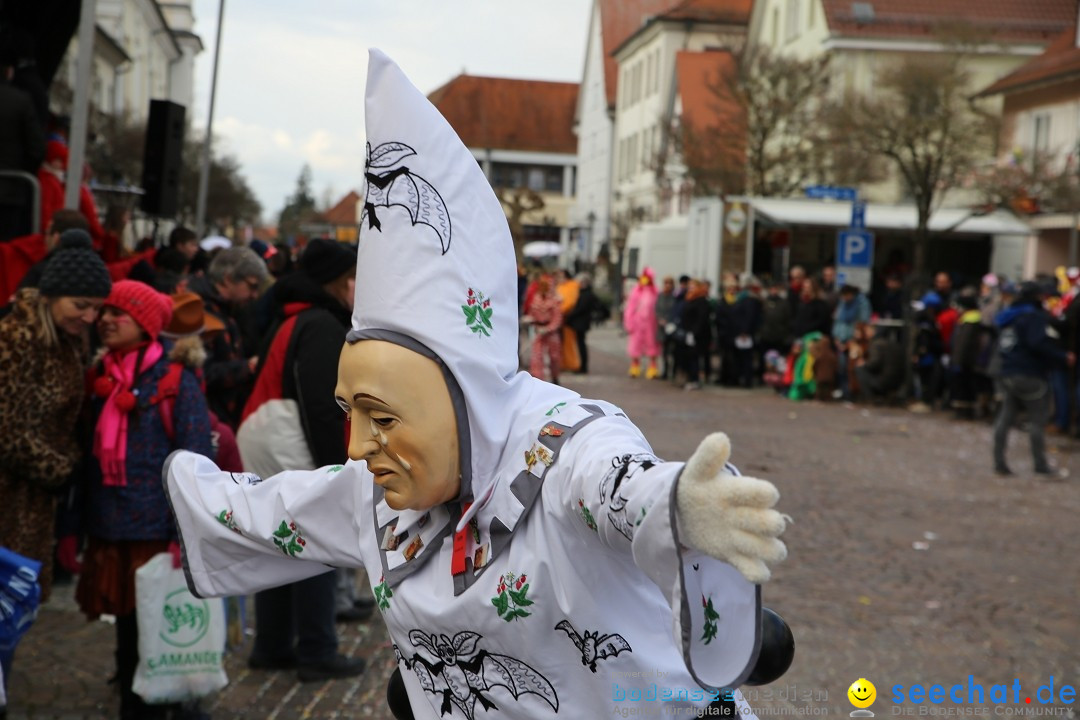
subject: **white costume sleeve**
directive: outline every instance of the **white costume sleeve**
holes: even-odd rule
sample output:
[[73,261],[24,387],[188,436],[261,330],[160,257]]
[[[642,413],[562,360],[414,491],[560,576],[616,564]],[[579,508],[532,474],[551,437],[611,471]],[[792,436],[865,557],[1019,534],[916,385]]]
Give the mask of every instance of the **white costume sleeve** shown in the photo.
[[738,687],[753,669],[760,647],[760,588],[746,580],[733,566],[681,545],[676,520],[675,488],[684,463],[658,460],[640,431],[627,418],[609,416],[583,427],[565,446],[559,463],[570,462],[557,487],[560,505],[573,516],[582,532],[594,534],[600,542],[614,550],[631,553],[635,564],[659,587],[672,610],[674,638],[681,648],[688,668],[698,682],[708,687]]
[[223,472],[205,456],[179,450],[168,457],[163,470],[164,485],[178,526],[185,571],[191,591],[201,597],[245,594],[298,581],[326,572],[332,567],[358,567],[362,565],[359,549],[359,521],[356,513],[361,503],[363,464],[351,463],[308,471],[285,471],[263,481],[256,474]]

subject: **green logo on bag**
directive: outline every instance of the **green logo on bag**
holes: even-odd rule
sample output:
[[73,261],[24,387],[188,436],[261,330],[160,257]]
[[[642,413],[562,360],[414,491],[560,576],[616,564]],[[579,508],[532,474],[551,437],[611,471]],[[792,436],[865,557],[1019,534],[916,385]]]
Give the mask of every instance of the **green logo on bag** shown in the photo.
[[187,590],[182,588],[171,593],[166,597],[163,610],[164,625],[160,633],[161,640],[176,647],[188,647],[199,641],[208,632],[210,616],[207,601],[194,598]]

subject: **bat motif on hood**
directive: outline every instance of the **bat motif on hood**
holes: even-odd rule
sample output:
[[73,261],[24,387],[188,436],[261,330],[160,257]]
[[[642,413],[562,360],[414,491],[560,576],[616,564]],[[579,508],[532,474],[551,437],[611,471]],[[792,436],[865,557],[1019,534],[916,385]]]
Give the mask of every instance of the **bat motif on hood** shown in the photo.
[[367,184],[364,207],[361,216],[361,225],[367,219],[370,229],[381,230],[382,225],[376,213],[376,207],[402,206],[408,210],[413,225],[423,224],[432,228],[438,234],[443,255],[448,251],[451,240],[451,219],[445,203],[437,189],[421,176],[415,174],[407,167],[400,164],[405,158],[418,154],[407,144],[395,141],[378,144],[373,150],[369,142],[365,174]]

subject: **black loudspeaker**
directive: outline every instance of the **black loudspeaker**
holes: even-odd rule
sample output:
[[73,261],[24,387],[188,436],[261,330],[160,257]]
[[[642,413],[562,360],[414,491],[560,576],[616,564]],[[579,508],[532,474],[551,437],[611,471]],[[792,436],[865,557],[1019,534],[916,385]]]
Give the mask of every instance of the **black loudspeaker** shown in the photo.
[[141,202],[141,209],[151,215],[162,217],[174,217],[177,213],[182,165],[182,153],[185,130],[185,107],[165,100],[151,100],[144,150],[142,184],[145,193]]

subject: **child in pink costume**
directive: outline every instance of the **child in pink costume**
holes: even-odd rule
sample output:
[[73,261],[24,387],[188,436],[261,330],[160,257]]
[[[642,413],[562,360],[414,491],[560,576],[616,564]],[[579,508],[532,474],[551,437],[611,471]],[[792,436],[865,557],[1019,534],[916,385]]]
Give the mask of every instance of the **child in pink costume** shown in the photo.
[[641,373],[640,356],[649,357],[649,366],[645,376],[650,380],[658,376],[657,359],[660,350],[656,339],[657,323],[655,310],[657,295],[653,269],[645,267],[639,279],[639,283],[631,292],[626,302],[623,318],[624,329],[629,333],[627,351],[631,361],[629,372],[630,377],[639,377]]

